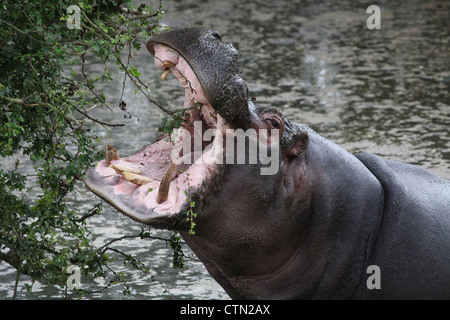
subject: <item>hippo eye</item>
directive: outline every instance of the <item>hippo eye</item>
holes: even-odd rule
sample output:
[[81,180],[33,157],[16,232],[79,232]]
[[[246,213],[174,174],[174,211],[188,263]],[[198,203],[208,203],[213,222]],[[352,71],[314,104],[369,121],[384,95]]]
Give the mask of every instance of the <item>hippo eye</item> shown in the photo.
[[278,120],[276,119],[270,119],[271,124],[273,128],[278,129],[280,128],[280,124]]
[[217,39],[217,40],[222,41],[222,37],[221,37],[220,33],[214,30],[212,30],[211,33],[212,36]]

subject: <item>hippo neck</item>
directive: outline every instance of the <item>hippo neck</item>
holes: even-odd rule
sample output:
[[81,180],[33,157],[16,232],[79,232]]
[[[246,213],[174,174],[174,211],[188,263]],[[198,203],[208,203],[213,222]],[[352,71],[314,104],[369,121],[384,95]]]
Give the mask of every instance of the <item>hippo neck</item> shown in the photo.
[[[210,204],[211,215],[205,212],[198,217],[198,236],[192,237],[184,233],[184,239],[205,264],[210,272],[231,296],[241,298],[325,298],[334,297],[351,298],[355,296],[366,271],[366,265],[378,227],[383,203],[383,191],[379,182],[358,159],[338,146],[322,138],[313,132],[307,132],[310,136],[310,145],[305,154],[283,168],[284,183],[280,183],[274,192],[270,214],[265,214],[261,201],[244,206],[246,212],[250,208],[260,206],[255,212],[260,216],[266,215],[269,219],[264,224],[273,228],[269,236],[257,235],[257,230],[264,228],[260,225],[253,225],[252,234],[246,234],[245,228],[241,229],[235,226],[231,230],[229,222],[231,211],[220,211],[227,206],[219,204],[215,206],[215,202]],[[277,244],[266,252],[255,248],[256,243],[268,246],[268,242]],[[273,261],[279,262],[277,268],[274,264],[268,273],[261,273],[261,265],[270,265]],[[234,184],[229,186],[230,190],[223,186],[221,191],[231,195],[228,199],[233,199],[232,190],[237,188]],[[276,177],[266,177],[264,181],[275,186]],[[267,287],[274,288],[276,294],[267,291]],[[240,221],[242,213],[238,213],[234,218]],[[267,261],[267,252],[272,252]],[[303,194],[311,195],[304,199]],[[261,181],[254,185],[263,185]],[[296,191],[297,197],[291,196]],[[298,278],[292,279],[293,273]]]
[[[323,138],[317,134],[310,133],[310,146],[305,157],[312,176],[315,182],[311,201],[310,218],[311,224],[308,243],[317,248],[308,247],[308,252],[321,252],[318,257],[327,257],[326,261],[320,258],[313,267],[322,271],[320,283],[322,290],[315,293],[316,297],[340,296],[349,298],[356,294],[357,289],[361,284],[359,279],[367,279],[362,275],[366,273],[367,263],[380,223],[384,197],[382,185],[365,166],[354,156],[339,146]],[[335,285],[332,289],[327,283]]]

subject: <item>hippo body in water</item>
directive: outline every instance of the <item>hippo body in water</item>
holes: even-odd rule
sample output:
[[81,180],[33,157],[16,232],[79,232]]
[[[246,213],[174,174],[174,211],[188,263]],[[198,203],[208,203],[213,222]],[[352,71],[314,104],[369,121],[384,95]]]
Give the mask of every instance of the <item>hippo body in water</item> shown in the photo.
[[[164,136],[129,157],[119,158],[109,146],[106,158],[88,171],[85,182],[88,188],[126,215],[139,222],[158,228],[177,230],[211,275],[233,299],[450,299],[450,182],[418,167],[384,159],[371,154],[353,155],[305,126],[288,121],[276,108],[258,109],[249,97],[247,87],[241,76],[237,52],[231,44],[223,43],[218,33],[202,27],[171,28],[152,37],[147,46],[164,78],[172,73],[185,89],[185,123],[170,136]],[[196,225],[192,231],[186,217],[192,218]],[[246,164],[238,161],[241,155],[246,155]],[[244,133],[244,143],[238,144]]]

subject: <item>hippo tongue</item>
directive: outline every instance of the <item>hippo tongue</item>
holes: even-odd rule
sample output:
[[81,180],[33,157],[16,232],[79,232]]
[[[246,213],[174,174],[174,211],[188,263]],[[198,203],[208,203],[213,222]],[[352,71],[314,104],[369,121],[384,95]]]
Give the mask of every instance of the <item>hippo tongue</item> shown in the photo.
[[[142,170],[142,174],[153,179],[158,181],[162,181],[164,176],[168,169],[170,165],[166,163],[162,163],[156,162],[158,163],[150,163],[145,166]],[[189,168],[189,165],[185,164],[181,164],[176,167],[176,170],[173,171],[174,173],[171,178],[171,180],[173,180],[177,178],[179,174],[183,172]]]

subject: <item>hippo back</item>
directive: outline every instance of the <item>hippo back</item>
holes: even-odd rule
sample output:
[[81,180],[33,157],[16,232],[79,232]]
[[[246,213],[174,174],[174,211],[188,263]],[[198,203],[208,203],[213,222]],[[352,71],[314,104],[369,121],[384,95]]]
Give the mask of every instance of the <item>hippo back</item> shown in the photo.
[[368,264],[379,266],[381,271],[381,290],[371,290],[369,295],[373,298],[379,297],[390,298],[417,298],[424,297],[440,299],[450,299],[450,181],[444,179],[416,166],[411,165],[381,158],[372,154],[359,154],[355,155],[372,173],[381,182],[384,192],[384,207],[382,220]]

